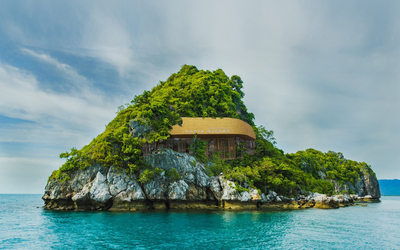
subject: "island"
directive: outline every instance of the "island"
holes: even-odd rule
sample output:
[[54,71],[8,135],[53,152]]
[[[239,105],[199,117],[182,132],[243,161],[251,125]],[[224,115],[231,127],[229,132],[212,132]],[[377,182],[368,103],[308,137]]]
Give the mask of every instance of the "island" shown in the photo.
[[352,205],[356,202],[370,202],[379,201],[380,195],[379,184],[375,174],[368,164],[347,159],[339,152],[329,151],[325,153],[312,149],[287,154],[277,147],[273,132],[254,123],[255,117],[244,104],[243,82],[237,74],[229,77],[220,69],[214,71],[200,70],[190,65],[183,65],[179,72],[172,74],[166,81],[162,81],[152,89],[134,97],[131,103],[119,107],[116,117],[106,126],[106,130],[81,149],[72,148],[69,152],[61,153],[60,157],[65,159],[65,163],[49,177],[43,198],[46,209],[59,210],[86,210],[139,211],[153,209],[209,209],[213,210],[268,209],[335,208]]

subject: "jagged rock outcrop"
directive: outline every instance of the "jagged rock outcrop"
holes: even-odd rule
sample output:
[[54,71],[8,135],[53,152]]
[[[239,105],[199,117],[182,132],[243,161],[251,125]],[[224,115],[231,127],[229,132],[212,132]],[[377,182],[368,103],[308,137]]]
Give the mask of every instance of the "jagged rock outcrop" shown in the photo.
[[[46,186],[43,198],[46,209],[77,210],[123,210],[130,211],[148,209],[164,209],[168,208],[185,209],[251,209],[274,208],[336,208],[340,206],[352,205],[354,201],[367,201],[380,197],[379,188],[376,179],[367,172],[355,185],[347,185],[346,188],[357,191],[355,196],[342,195],[330,197],[322,194],[303,192],[305,194],[290,198],[284,197],[271,190],[266,193],[260,194],[258,190],[251,188],[247,191],[239,193],[234,182],[226,179],[222,176],[207,176],[205,166],[196,161],[194,157],[190,155],[169,150],[163,150],[145,158],[145,163],[151,166],[160,168],[162,172],[146,183],[138,183],[139,174],[128,173],[126,169],[113,167],[106,168],[100,165],[95,165],[83,170],[77,170],[69,174],[71,179],[61,182],[51,178]],[[174,169],[179,173],[180,179],[173,179],[165,173]]]
[[152,131],[151,127],[147,125],[146,121],[142,119],[133,119],[135,120],[130,120],[129,124],[130,132],[131,136],[134,137],[140,138],[144,137]]

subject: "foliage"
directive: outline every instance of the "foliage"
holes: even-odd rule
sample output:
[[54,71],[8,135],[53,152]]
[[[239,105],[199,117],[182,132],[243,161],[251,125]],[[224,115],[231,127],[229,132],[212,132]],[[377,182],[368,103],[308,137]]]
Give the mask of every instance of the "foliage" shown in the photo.
[[[183,65],[180,71],[171,75],[167,80],[161,82],[149,91],[144,91],[141,95],[135,96],[131,103],[118,107],[117,115],[106,127],[105,131],[98,136],[80,150],[72,148],[70,152],[61,153],[60,157],[67,159],[56,176],[60,177],[62,173],[68,174],[74,170],[81,169],[97,164],[107,167],[112,166],[126,168],[128,172],[138,172],[142,167],[142,154],[141,149],[144,142],[155,142],[166,139],[170,136],[169,132],[173,126],[182,122],[181,117],[228,117],[241,119],[254,126],[254,115],[248,112],[242,100],[244,94],[242,90],[244,84],[238,75],[230,78],[220,69],[213,71],[198,70],[195,66]],[[133,138],[129,133],[129,120],[135,120],[152,129],[144,138]],[[201,144],[197,151],[197,158],[202,161],[206,161],[201,155]],[[55,174],[50,178],[55,178]]]
[[[363,162],[358,162],[344,159],[341,153],[328,152],[324,153],[313,149],[309,149],[292,154],[286,154],[276,146],[276,142],[273,131],[254,124],[254,115],[248,111],[242,100],[244,96],[243,87],[243,82],[240,77],[235,75],[229,78],[221,69],[213,71],[198,70],[195,66],[183,65],[179,72],[172,74],[166,81],[162,81],[149,91],[144,91],[141,95],[135,96],[131,103],[119,107],[116,117],[108,124],[103,132],[81,149],[72,148],[70,152],[61,153],[60,157],[65,159],[65,163],[57,170],[53,172],[49,179],[55,179],[63,182],[69,179],[69,175],[72,171],[89,167],[98,164],[105,167],[115,166],[137,175],[140,183],[145,183],[153,179],[164,170],[157,168],[149,168],[142,162],[142,143],[147,142],[156,142],[169,138],[169,132],[175,124],[181,125],[183,117],[228,117],[241,119],[252,126],[256,136],[255,147],[255,153],[251,155],[244,154],[241,158],[230,160],[222,160],[217,152],[209,159],[205,158],[206,142],[197,139],[196,135],[190,148],[196,159],[206,165],[206,173],[211,176],[223,175],[236,183],[236,189],[241,192],[251,187],[264,191],[270,190],[287,195],[295,195],[301,190],[330,194],[334,193],[334,181],[344,184],[350,183],[354,185],[364,172],[375,176],[370,166]],[[130,120],[134,120],[150,129],[142,137],[132,137],[130,133]],[[181,177],[176,169],[165,171],[166,176],[174,181],[178,181]],[[246,151],[244,146],[239,150]],[[196,162],[190,163],[195,166]]]
[[189,146],[189,150],[193,152],[194,157],[199,161],[203,163],[205,163],[207,160],[205,153],[206,155],[206,149],[207,143],[208,142],[197,139],[197,134],[195,134],[193,138],[193,143]]
[[245,188],[238,184],[236,184],[234,188],[239,194],[240,194],[246,191],[249,192],[249,189]]
[[180,180],[181,178],[181,177],[179,173],[176,169],[177,168],[173,168],[170,170],[166,170],[165,172],[165,176],[167,177],[172,181],[170,182],[175,182]]
[[[356,180],[360,180],[362,174],[366,172],[372,176],[373,172],[369,165],[363,162],[360,163],[352,160],[344,159],[342,154],[333,152],[323,153],[314,149],[309,149],[292,154],[285,155],[278,149],[272,146],[271,138],[264,130],[261,137],[257,135],[256,147],[263,147],[255,149],[259,157],[247,156],[241,159],[236,159],[227,164],[218,163],[213,167],[223,171],[226,178],[234,181],[242,186],[242,183],[246,183],[252,187],[262,190],[273,190],[279,193],[287,195],[295,195],[300,190],[322,193],[331,195],[334,194],[334,188],[333,181],[343,184],[350,183],[354,185]],[[320,176],[324,174],[326,175],[323,180]],[[269,135],[274,135],[270,132]],[[264,157],[259,156],[264,155]]]
[[254,126],[254,115],[248,112],[242,100],[244,96],[242,89],[242,81],[239,76],[233,76],[230,78],[220,69],[212,72],[210,71],[198,70],[195,66],[183,65],[180,71],[171,75],[166,81],[162,81],[150,91],[145,91],[140,95],[135,97],[132,102],[135,112],[136,118],[140,118],[142,122],[154,129],[149,134],[147,138],[150,142],[168,138],[173,125],[182,123],[181,117],[228,117],[241,119]]
[[291,159],[294,164],[298,166],[304,171],[311,174],[314,178],[319,179],[320,177],[319,172],[323,172],[326,174],[326,178],[329,179],[335,180],[342,184],[349,182],[354,185],[356,180],[360,178],[362,171],[368,171],[370,174],[373,173],[370,167],[366,163],[362,162],[361,163],[343,158],[343,155],[340,153],[336,153],[331,151],[324,153],[314,149],[308,149],[304,151],[298,151],[297,153],[288,155],[288,158]]
[[207,163],[206,166],[206,173],[210,176],[218,176],[221,174],[228,174],[232,167],[232,165],[228,163],[230,162],[224,160],[220,158],[220,153],[218,152],[216,153],[215,153],[209,158]]
[[59,170],[54,170],[56,171],[53,171],[51,175],[49,177],[47,182],[48,182],[52,179],[56,179],[58,181],[62,183],[68,180],[70,180],[70,178],[68,174]]
[[146,169],[141,173],[139,178],[138,181],[139,182],[143,184],[148,182],[154,179],[155,177],[163,172],[163,170],[157,167],[155,169],[149,170],[151,169]]

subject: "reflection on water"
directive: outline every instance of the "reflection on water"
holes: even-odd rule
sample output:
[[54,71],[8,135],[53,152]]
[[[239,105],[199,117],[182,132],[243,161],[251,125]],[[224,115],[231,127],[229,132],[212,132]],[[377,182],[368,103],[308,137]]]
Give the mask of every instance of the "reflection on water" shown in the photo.
[[129,213],[107,212],[74,212],[46,211],[39,207],[43,205],[39,195],[0,195],[0,249],[20,248],[31,249],[62,249],[71,248],[94,249],[104,248],[117,249],[125,248],[148,249],[165,249],[178,248],[185,249],[224,248],[228,249],[269,248],[307,248],[400,249],[400,210],[400,197],[384,197],[381,203],[370,204],[366,207],[357,206],[332,210],[320,210],[316,209],[284,211],[245,211],[241,212],[223,211],[206,212],[156,211]]

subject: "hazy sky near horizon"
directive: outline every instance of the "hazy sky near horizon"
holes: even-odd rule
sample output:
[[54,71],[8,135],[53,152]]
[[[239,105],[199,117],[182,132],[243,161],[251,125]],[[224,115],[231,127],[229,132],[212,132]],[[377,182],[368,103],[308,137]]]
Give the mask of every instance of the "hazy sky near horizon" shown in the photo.
[[117,107],[130,101],[136,95],[150,89],[186,64],[196,65],[200,69],[214,70],[221,68],[229,75],[239,75],[244,82],[245,104],[256,117],[256,123],[274,131],[278,147],[289,153],[313,147],[324,152],[331,150],[343,153],[346,158],[369,163],[380,179],[400,178],[400,42],[400,1],[321,1],[315,0],[291,1],[58,1],[2,1],[0,15],[0,193],[43,193],[48,176],[64,162],[57,156],[73,147],[81,148],[104,130],[106,124],[116,115]]

